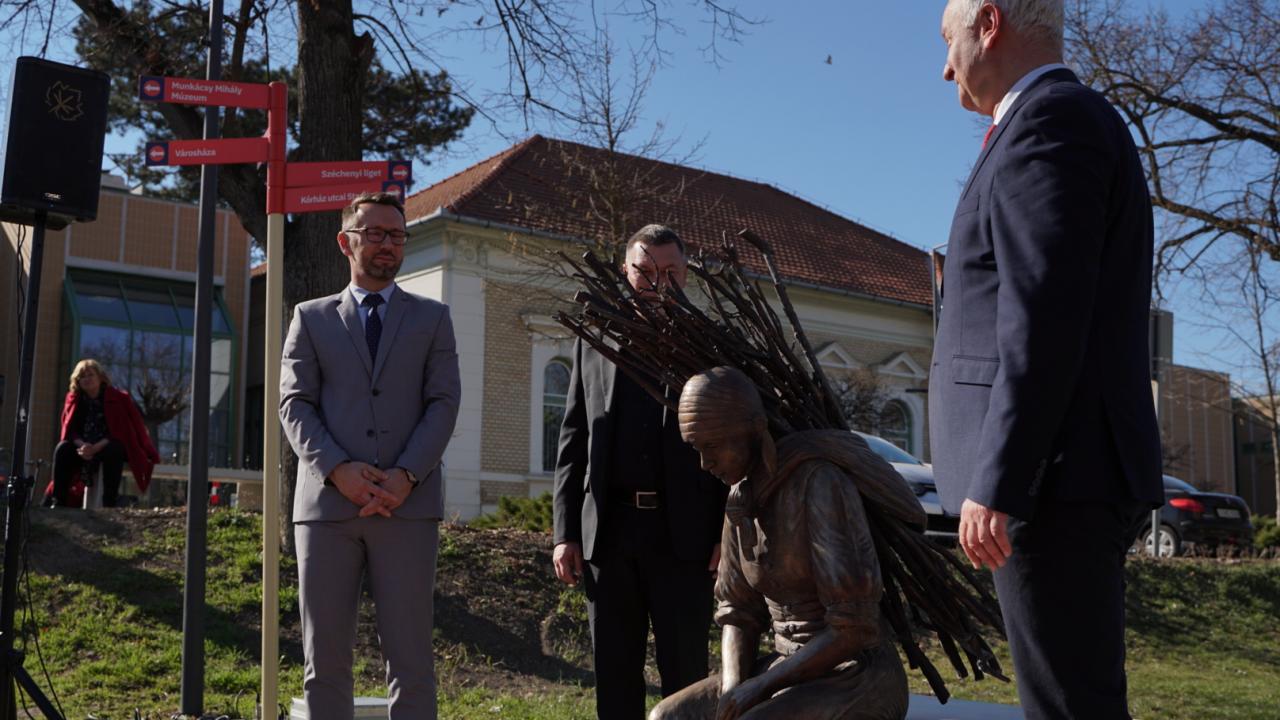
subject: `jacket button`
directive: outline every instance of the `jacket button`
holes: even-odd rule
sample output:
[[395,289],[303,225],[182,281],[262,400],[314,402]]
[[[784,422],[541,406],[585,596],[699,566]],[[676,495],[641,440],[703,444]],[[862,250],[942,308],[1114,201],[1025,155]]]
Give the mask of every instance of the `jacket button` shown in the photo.
[[372,395],[376,397],[380,395],[380,390],[376,388],[375,387],[372,391]]
[[374,437],[375,433],[373,429],[368,429],[366,432],[367,437]]

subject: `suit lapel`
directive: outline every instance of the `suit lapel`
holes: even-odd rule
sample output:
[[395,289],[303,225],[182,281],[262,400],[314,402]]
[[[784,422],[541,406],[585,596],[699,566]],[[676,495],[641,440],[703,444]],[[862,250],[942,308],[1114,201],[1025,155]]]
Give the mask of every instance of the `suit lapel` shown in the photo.
[[1079,82],[1074,73],[1069,70],[1060,69],[1046,72],[1038,78],[1018,96],[992,134],[974,165],[964,187],[961,198],[967,197],[971,186],[979,171],[988,157],[992,154],[1006,128],[1010,126],[1012,119],[1029,98],[1043,87],[1057,81],[1072,81]]
[[348,287],[341,292],[339,299],[338,312],[358,355],[361,359],[367,373],[372,377],[373,367],[359,314],[358,307],[352,293]]
[[371,378],[376,382],[386,361],[409,302],[408,296],[396,286],[392,293],[391,300],[386,305],[383,317],[383,328],[378,347],[376,363],[373,368]]

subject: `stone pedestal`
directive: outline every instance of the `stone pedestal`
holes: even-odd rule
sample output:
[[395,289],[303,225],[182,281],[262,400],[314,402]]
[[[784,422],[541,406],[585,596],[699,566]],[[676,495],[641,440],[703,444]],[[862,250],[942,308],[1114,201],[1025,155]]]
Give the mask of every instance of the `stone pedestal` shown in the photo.
[[[354,720],[385,720],[388,716],[388,702],[387,698],[369,697],[356,697],[355,701]],[[308,715],[303,699],[295,697],[292,701],[290,716],[290,720],[308,720]]]
[[1024,720],[1024,715],[1018,706],[966,701],[953,699],[944,705],[931,696],[911,694],[906,720]]

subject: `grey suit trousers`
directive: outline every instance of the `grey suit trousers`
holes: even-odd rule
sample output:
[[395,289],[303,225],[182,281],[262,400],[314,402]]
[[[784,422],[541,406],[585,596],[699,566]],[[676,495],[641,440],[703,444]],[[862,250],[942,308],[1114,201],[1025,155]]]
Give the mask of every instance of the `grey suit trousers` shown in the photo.
[[439,529],[438,520],[375,516],[345,520],[300,522],[294,526],[299,569],[299,591],[305,659],[304,696],[310,720],[353,720],[353,647],[356,637],[361,576],[365,574],[375,604],[378,635],[385,663],[390,705],[389,720],[433,720],[437,717],[434,659],[432,648],[433,600]]

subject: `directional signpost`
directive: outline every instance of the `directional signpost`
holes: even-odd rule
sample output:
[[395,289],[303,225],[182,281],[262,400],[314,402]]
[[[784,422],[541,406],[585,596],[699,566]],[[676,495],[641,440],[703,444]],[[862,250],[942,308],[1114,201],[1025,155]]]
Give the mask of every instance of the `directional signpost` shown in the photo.
[[412,167],[409,161],[393,160],[389,161],[363,161],[327,163],[321,162],[299,162],[289,164],[286,186],[290,188],[328,185],[393,181],[404,184],[412,181]]
[[213,165],[267,162],[270,144],[266,137],[254,138],[235,138],[204,140],[148,141],[145,147],[145,160],[147,166],[166,166]]
[[286,213],[298,213],[340,209],[346,206],[356,196],[363,192],[374,190],[396,193],[403,202],[405,193],[404,184],[392,181],[366,182],[337,185],[294,188],[285,188],[284,207]]
[[270,87],[264,84],[168,77],[142,76],[139,83],[139,96],[141,100],[207,106],[221,106],[251,109],[270,109]]
[[[215,165],[239,163],[267,163],[267,275],[264,348],[263,565],[261,718],[275,717],[278,706],[279,479],[280,431],[278,414],[280,361],[283,335],[283,239],[285,214],[335,210],[346,206],[359,193],[373,191],[396,192],[403,201],[412,178],[412,162],[402,160],[286,163],[287,85],[277,81],[268,85],[183,78],[144,76],[139,79],[139,97],[144,101],[267,109],[268,125],[266,136],[255,138],[153,141],[145,144],[146,164],[176,166],[201,165],[207,174]],[[188,585],[192,576],[192,543],[198,544],[200,562],[204,556],[204,502],[196,503],[195,484],[190,487],[188,542]],[[192,475],[199,463],[202,467],[200,490],[207,480],[207,454],[196,455],[193,415]],[[199,538],[192,538],[194,506],[200,505]],[[196,351],[210,347],[208,333],[201,339],[197,323]],[[204,420],[207,424],[207,365],[204,375]],[[203,565],[199,569],[199,599],[203,607]],[[184,621],[184,643],[203,642],[203,637],[186,638]]]

